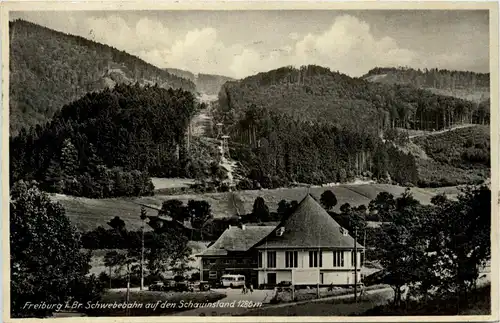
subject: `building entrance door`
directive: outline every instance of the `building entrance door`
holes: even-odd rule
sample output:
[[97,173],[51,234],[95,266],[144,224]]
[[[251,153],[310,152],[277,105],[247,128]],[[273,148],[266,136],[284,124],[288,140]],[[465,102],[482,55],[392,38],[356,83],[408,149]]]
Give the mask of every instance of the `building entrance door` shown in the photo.
[[276,283],[276,273],[267,273],[267,283],[270,285],[275,285]]

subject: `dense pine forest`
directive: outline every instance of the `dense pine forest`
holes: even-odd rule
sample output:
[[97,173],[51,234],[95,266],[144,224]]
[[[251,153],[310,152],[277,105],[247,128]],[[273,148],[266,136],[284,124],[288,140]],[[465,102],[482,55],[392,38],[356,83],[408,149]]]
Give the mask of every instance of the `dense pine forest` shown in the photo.
[[195,91],[195,86],[193,82],[167,72],[123,51],[80,37],[59,32],[22,20],[17,20],[9,23],[10,35],[10,132],[15,135],[22,128],[44,123],[51,119],[62,106],[71,102],[92,91],[100,90],[118,83],[132,84],[137,81],[143,84],[155,84],[167,88],[180,88],[191,91]]
[[[252,76],[239,81],[227,82],[221,90],[215,120],[223,123],[235,144],[232,157],[241,163],[245,177],[265,187],[275,187],[286,181],[295,181],[309,183],[344,182],[361,175],[372,175],[379,179],[390,180],[401,185],[411,184],[429,186],[436,185],[436,180],[420,181],[415,156],[402,152],[396,145],[407,145],[408,137],[396,135],[391,138],[391,133],[403,130],[438,130],[462,123],[489,123],[489,106],[477,105],[462,99],[438,95],[406,85],[391,85],[372,83],[328,70],[318,66],[306,66],[299,69],[286,67]],[[385,136],[389,141],[384,143],[379,136]]]
[[318,66],[309,65],[300,68],[286,67],[259,74],[234,82],[226,82],[219,95],[219,105],[227,123],[232,124],[242,119],[247,107],[252,104],[288,114],[292,117],[313,121],[325,121],[338,126],[346,126],[352,129],[368,129],[377,132],[394,127],[423,130],[436,130],[462,123],[489,123],[489,107],[485,105],[476,105],[471,102],[452,97],[438,95],[412,86],[396,84],[390,85],[368,82],[359,78],[355,78]]
[[459,71],[441,70],[436,68],[432,69],[416,70],[411,68],[377,67],[369,71],[363,78],[368,78],[371,76],[383,75],[388,76],[385,80],[386,82],[401,83],[405,83],[410,84],[418,88],[423,87],[427,88],[446,89],[459,89],[466,88],[472,90],[481,89],[489,91],[490,85],[490,77],[488,73],[478,73],[466,71]]
[[[252,116],[251,131],[237,133],[247,125],[248,119],[244,119],[235,128],[234,137],[241,142],[248,141],[250,145],[233,144],[231,157],[241,162],[243,175],[252,182],[258,182],[263,188],[272,188],[282,186],[292,182],[319,184],[330,182],[341,182],[352,181],[356,177],[364,175],[370,178],[372,174],[381,180],[387,180],[391,179],[402,185],[409,183],[417,183],[417,170],[413,156],[403,153],[389,143],[384,144],[381,140],[368,131],[354,131],[346,127],[341,128],[325,123],[318,123],[291,118],[287,115],[253,106],[248,110],[248,116]],[[246,185],[244,180],[241,184]]]
[[175,68],[166,68],[163,70],[165,70],[169,73],[177,76],[191,81],[194,83],[196,78],[195,74],[189,71],[184,70]]
[[463,184],[477,184],[490,177],[490,127],[478,125],[479,126],[470,127],[431,136],[416,138],[412,141],[425,151],[426,158],[417,159],[417,164],[419,171],[419,182],[421,186],[449,186]]
[[89,93],[82,98],[67,105],[57,112],[50,123],[33,127],[28,131],[22,129],[19,135],[10,139],[10,151],[11,183],[20,180],[37,180],[46,191],[93,197],[103,197],[151,194],[153,189],[149,176],[172,177],[185,175],[189,168],[189,162],[186,150],[186,129],[192,117],[199,107],[192,93],[188,91],[161,88],[157,86],[122,85],[118,84],[113,90],[106,89],[98,93]]
[[468,71],[442,70],[435,68],[431,69],[417,70],[407,67],[401,67],[395,68],[391,67],[383,68],[378,67],[371,70],[362,78],[368,81],[387,84],[401,84],[410,85],[414,87],[428,90],[436,94],[450,96],[467,100],[484,106],[480,109],[488,109],[489,105],[490,90],[489,73],[477,73]]
[[[489,175],[489,131],[473,129],[458,133],[414,141],[430,157],[424,160],[407,148],[410,142],[406,131],[425,131],[440,130],[463,124],[487,125],[489,121],[490,101],[474,102],[451,96],[438,95],[424,88],[432,86],[436,89],[488,89],[490,75],[432,69],[424,71],[398,68],[375,68],[362,78],[354,78],[319,66],[285,67],[237,80],[218,75],[197,74],[174,68],[160,69],[122,51],[79,37],[65,34],[21,20],[10,22],[11,52],[10,118],[11,122],[11,181],[36,179],[44,190],[81,196],[96,197],[128,196],[153,194],[150,177],[188,177],[220,184],[227,176],[217,163],[220,157],[215,146],[203,138],[186,138],[189,121],[201,107],[195,101],[195,91],[218,95],[218,102],[213,105],[213,125],[223,122],[225,132],[231,136],[230,155],[238,164],[239,189],[282,187],[294,182],[317,184],[350,181],[361,176],[402,185],[437,186],[479,182]],[[389,78],[381,82],[367,79],[390,74]]]

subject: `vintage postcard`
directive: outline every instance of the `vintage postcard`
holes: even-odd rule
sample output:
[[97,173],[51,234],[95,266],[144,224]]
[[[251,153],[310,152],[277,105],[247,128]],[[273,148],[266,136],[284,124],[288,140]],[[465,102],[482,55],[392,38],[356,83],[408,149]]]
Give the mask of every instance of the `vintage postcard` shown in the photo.
[[2,121],[3,317],[6,322],[29,320],[143,322],[482,321],[498,321],[498,64],[498,2],[361,2],[351,3],[329,2],[191,2],[135,3],[105,2],[59,3],[9,2],[1,4],[3,117]]

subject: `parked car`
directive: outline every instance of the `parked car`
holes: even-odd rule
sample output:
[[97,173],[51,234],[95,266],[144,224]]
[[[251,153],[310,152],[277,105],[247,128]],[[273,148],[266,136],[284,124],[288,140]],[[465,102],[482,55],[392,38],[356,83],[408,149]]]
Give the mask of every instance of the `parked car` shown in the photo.
[[287,287],[292,285],[292,282],[290,281],[281,281],[277,286],[283,287]]
[[190,285],[191,284],[186,281],[179,281],[181,282],[176,282],[175,285],[174,290],[179,292],[184,291],[190,291],[190,289],[192,289]]
[[165,286],[163,282],[161,281],[155,281],[155,282],[149,285],[148,289],[151,291],[163,291]]
[[232,287],[230,288],[237,287],[241,287],[245,285],[245,276],[243,275],[238,275],[226,274],[228,275],[223,275],[221,278],[221,283],[223,287]]
[[173,280],[166,280],[164,284],[164,289],[162,289],[166,291],[175,290],[176,284],[177,283]]

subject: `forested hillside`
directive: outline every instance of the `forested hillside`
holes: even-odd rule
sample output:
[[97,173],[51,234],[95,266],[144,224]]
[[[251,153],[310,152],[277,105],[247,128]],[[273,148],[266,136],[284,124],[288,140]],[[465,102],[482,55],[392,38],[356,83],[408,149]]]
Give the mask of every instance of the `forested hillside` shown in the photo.
[[105,45],[80,37],[62,33],[23,20],[17,20],[9,23],[10,39],[10,128],[11,134],[17,134],[21,128],[44,123],[51,119],[62,106],[81,97],[91,91],[101,90],[122,83],[133,84],[137,81],[141,84],[156,84],[165,88],[180,88],[190,91],[195,91],[194,83],[149,64],[134,56],[109,46]]
[[473,127],[458,129],[440,134],[419,137],[411,140],[416,144],[422,148],[426,154],[426,158],[417,158],[417,164],[419,172],[419,184],[422,186],[447,186],[472,183],[477,184],[490,177],[490,127],[478,125]]
[[215,113],[216,122],[222,122],[234,142],[232,156],[242,164],[242,171],[248,179],[259,182],[263,187],[277,187],[284,181],[294,181],[310,183],[344,182],[357,176],[371,174],[380,179],[394,181],[402,185],[424,183],[420,181],[414,156],[401,151],[390,142],[384,144],[379,136],[395,128],[422,130],[437,130],[464,123],[489,123],[489,113],[486,108],[461,99],[438,95],[406,85],[391,85],[372,83],[328,70],[318,66],[308,66],[298,69],[286,67],[252,76],[239,81],[225,83],[219,94],[219,104]]
[[381,68],[377,67],[369,71],[363,78],[369,81],[390,84],[406,84],[411,85],[417,88],[427,89],[435,93],[457,97],[479,103],[484,101],[489,100],[490,84],[490,77],[489,73],[477,73],[466,71],[456,71],[433,69],[416,70],[411,68]]
[[180,69],[174,68],[165,68],[166,71],[170,73],[179,77],[181,77],[191,81],[194,83],[196,78],[195,74],[192,73],[192,72]]
[[190,80],[195,83],[197,91],[208,95],[217,95],[220,90],[222,85],[226,82],[230,81],[234,81],[234,79],[226,76],[210,74],[205,74],[201,73],[196,75],[192,72],[180,69],[174,68],[166,68],[165,70],[173,74],[186,79]]
[[283,112],[293,117],[313,121],[322,121],[339,126],[345,126],[351,129],[368,129],[378,131],[393,127],[427,130],[440,129],[459,123],[489,123],[489,111],[483,106],[478,106],[468,101],[446,96],[435,95],[430,92],[405,85],[389,85],[369,82],[331,71],[326,68],[310,65],[298,69],[286,67],[252,76],[239,81],[226,83],[219,94],[220,109],[225,115],[226,122],[233,124],[244,116],[246,109],[252,104],[276,111]]
[[29,180],[33,179],[41,182],[43,188],[49,191],[91,197],[104,197],[130,195],[144,195],[152,192],[152,185],[148,175],[163,177],[172,177],[185,175],[190,169],[191,164],[186,151],[185,136],[187,127],[193,115],[199,108],[192,93],[188,91],[168,89],[152,86],[141,87],[137,84],[133,86],[118,84],[111,90],[89,93],[82,98],[65,106],[56,113],[52,121],[44,126],[38,125],[28,131],[22,130],[18,136],[10,139],[10,155],[11,183],[21,179]]
[[[417,183],[417,171],[413,156],[403,153],[388,143],[384,144],[379,138],[369,131],[358,131],[327,124],[296,119],[282,113],[270,111],[252,106],[247,113],[252,116],[253,123],[249,125],[246,118],[240,121],[230,134],[237,140],[232,145],[231,157],[240,162],[243,175],[251,182],[247,184],[250,188],[256,183],[265,188],[279,187],[294,182],[317,184],[352,181],[357,177],[362,175],[371,177],[371,173],[382,181],[387,181],[391,179],[402,185],[409,183]],[[245,127],[250,127],[251,131],[241,131]]]
[[219,75],[205,74],[198,74],[195,83],[198,91],[210,95],[214,95],[218,94],[223,84],[229,81],[234,81],[234,79],[229,77]]

